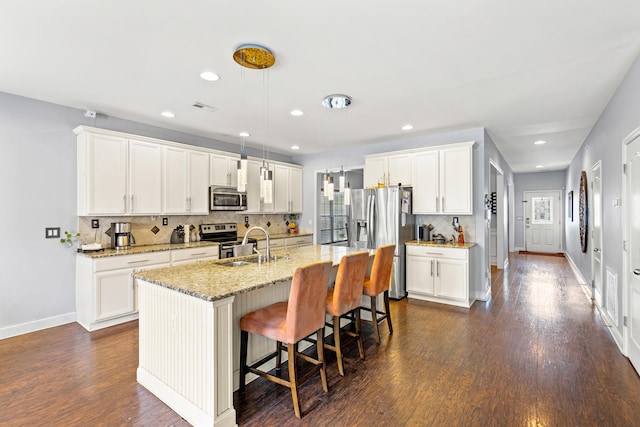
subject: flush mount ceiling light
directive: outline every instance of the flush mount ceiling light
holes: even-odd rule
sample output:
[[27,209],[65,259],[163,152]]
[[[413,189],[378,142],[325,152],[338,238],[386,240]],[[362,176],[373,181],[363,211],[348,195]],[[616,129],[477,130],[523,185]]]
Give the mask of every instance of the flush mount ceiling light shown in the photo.
[[542,166],[544,165],[537,165],[535,167],[539,169],[544,167]]
[[324,106],[330,109],[336,109],[345,108],[349,106],[352,102],[351,97],[341,94],[334,94],[325,97],[322,102]]
[[546,143],[547,142],[543,140],[539,140],[535,142],[534,141],[534,145],[541,145]]
[[206,72],[202,72],[200,75],[201,78],[207,81],[216,81],[220,79],[219,75],[218,75],[215,73],[208,71],[204,71]]
[[169,118],[174,118],[175,116],[176,115],[172,112],[168,111],[165,111],[160,114],[163,116]]
[[305,113],[304,112],[298,109],[295,109],[290,112],[290,114],[293,116],[301,116]]
[[274,65],[275,61],[275,57],[269,49],[263,46],[255,44],[242,44],[236,48],[233,54],[234,61],[244,67],[252,69],[265,69]]
[[298,150],[301,148],[297,145],[293,145],[289,148],[291,148],[291,150]]
[[410,124],[407,124],[401,127],[403,128],[400,128],[404,131],[412,130],[413,128],[414,127]]

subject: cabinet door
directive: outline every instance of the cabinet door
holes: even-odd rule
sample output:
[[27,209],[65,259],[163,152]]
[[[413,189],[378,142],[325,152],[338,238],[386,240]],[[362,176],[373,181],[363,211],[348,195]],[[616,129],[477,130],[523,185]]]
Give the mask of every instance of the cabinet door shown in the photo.
[[386,182],[391,186],[396,186],[401,183],[404,186],[411,186],[412,182],[412,156],[408,154],[402,154],[404,155],[390,156],[388,159],[388,169]]
[[413,213],[420,214],[431,214],[438,213],[440,204],[439,197],[439,155],[437,150],[419,153],[413,155],[413,201]]
[[134,313],[135,309],[133,280],[131,276],[133,269],[120,269],[111,271],[95,273],[95,316],[94,322],[128,314]]
[[437,259],[436,271],[437,283],[435,291],[436,296],[466,301],[468,297],[467,293],[468,291],[467,263],[459,260]]
[[[230,166],[230,158],[227,156],[215,154],[210,154],[210,184],[214,186],[231,186],[232,182]],[[233,186],[237,186],[237,174],[234,182]]]
[[162,209],[162,145],[133,140],[129,140],[129,212],[133,214],[160,214]]
[[285,213],[289,212],[289,174],[290,168],[282,165],[275,165],[274,178],[274,211],[277,213]]
[[209,214],[209,154],[197,151],[188,151],[188,185],[189,190],[188,209],[189,213],[194,214]]
[[290,207],[289,212],[296,213],[301,213],[303,208],[303,195],[302,188],[303,184],[302,169],[298,168],[290,168],[289,175],[289,199]]
[[440,182],[441,212],[447,214],[473,214],[472,201],[472,147],[460,147],[440,150]]
[[385,181],[387,169],[387,157],[378,157],[374,158],[365,158],[364,181],[364,188],[368,188],[372,186],[377,186],[379,181],[380,182],[384,183]]
[[406,283],[407,291],[421,294],[430,295],[434,295],[434,273],[433,271],[435,262],[432,258],[420,256],[414,256],[408,255],[406,258]]
[[187,151],[183,149],[172,147],[164,147],[164,169],[163,184],[164,182],[163,212],[167,214],[183,214],[187,212],[188,206],[188,172]]
[[[124,214],[128,205],[127,196],[127,141],[123,138],[99,135],[87,135],[87,146],[83,148],[86,154],[83,160],[77,160],[87,162],[83,165],[79,165],[79,170],[83,171],[84,177],[78,177],[79,180],[84,179],[86,183],[84,194],[78,198],[85,197],[86,203],[86,211],[81,214]],[[83,210],[81,202],[77,209]]]

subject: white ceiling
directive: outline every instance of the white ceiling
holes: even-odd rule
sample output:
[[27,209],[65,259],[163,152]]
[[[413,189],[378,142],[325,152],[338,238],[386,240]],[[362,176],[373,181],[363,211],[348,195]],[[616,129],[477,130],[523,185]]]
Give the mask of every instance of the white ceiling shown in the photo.
[[[640,2],[636,0],[542,0],[525,2],[509,0],[405,1],[196,0],[188,1],[143,0],[18,0],[4,1],[0,18],[0,91],[10,93],[231,142],[240,143],[239,131],[251,132],[246,144],[294,155],[289,146],[297,144],[303,154],[472,127],[485,127],[515,172],[560,169],[566,168],[640,51]],[[261,43],[275,52],[276,64],[267,71],[243,69],[232,60],[233,49],[243,43]],[[320,105],[324,96],[342,92],[353,97],[353,105],[345,110],[329,110]],[[208,69],[222,76],[218,82],[205,82],[198,75]],[[216,107],[216,112],[201,111],[191,106],[196,101]],[[171,120],[159,115],[165,109],[177,115]],[[297,107],[305,116],[295,118],[288,113]],[[415,127],[410,132],[399,129],[408,122]],[[544,146],[532,145],[538,138],[548,141]]]

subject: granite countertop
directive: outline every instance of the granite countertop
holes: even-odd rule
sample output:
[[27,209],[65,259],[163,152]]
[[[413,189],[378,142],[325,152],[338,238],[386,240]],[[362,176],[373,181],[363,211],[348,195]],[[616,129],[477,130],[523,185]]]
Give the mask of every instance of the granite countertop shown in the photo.
[[474,242],[465,242],[464,244],[452,243],[445,243],[441,244],[429,241],[424,241],[413,240],[405,242],[405,245],[410,245],[430,247],[452,248],[467,249],[475,246],[477,244]]
[[216,246],[220,244],[216,242],[199,241],[197,242],[170,244],[145,245],[137,246],[133,246],[128,249],[123,249],[117,250],[109,248],[106,248],[102,250],[93,252],[79,252],[78,255],[93,258],[99,258],[115,256],[128,255],[174,250],[203,247],[206,246]]
[[[299,232],[294,234],[286,233],[270,233],[269,235],[270,239],[280,239],[292,237],[313,236],[313,232]],[[249,236],[258,240],[267,240],[263,232],[257,231],[252,231]],[[245,234],[238,232],[240,238]]]
[[[333,246],[314,245],[284,250],[275,250],[271,253],[277,258],[266,264],[251,263],[241,266],[225,266],[224,264],[233,261],[255,259],[255,256],[233,258],[159,269],[136,272],[133,277],[208,301],[215,301],[291,279],[296,268],[311,263],[331,260],[336,266],[345,254],[363,251],[358,249]],[[373,256],[375,251],[366,250]]]

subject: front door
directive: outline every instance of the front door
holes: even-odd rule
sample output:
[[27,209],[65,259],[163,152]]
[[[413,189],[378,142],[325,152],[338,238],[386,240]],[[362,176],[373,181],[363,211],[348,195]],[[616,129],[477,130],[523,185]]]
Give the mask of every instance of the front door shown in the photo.
[[602,307],[603,289],[602,248],[602,208],[601,191],[602,187],[601,178],[601,166],[599,161],[591,170],[591,199],[590,204],[591,228],[592,268],[593,279],[592,286],[592,295],[599,307]]
[[628,327],[629,341],[628,357],[636,369],[640,374],[640,136],[627,145],[627,165],[626,186],[628,214],[628,227],[629,249],[626,275],[629,286],[629,316]]
[[562,215],[560,215],[560,191],[528,191],[524,193],[525,202],[525,246],[527,251],[533,252],[556,253],[560,252],[561,246],[561,237]]

